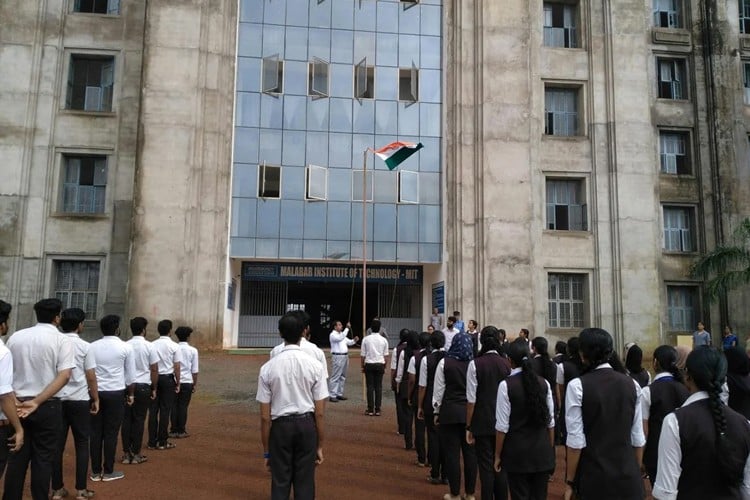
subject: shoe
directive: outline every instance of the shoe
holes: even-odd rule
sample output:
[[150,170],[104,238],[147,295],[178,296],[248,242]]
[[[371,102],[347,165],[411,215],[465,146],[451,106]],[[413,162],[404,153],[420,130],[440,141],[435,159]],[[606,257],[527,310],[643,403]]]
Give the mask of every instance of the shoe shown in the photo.
[[76,500],[85,500],[91,498],[95,496],[95,492],[91,490],[85,489],[81,490],[77,490],[76,496]]
[[426,466],[425,463],[418,460],[415,463],[416,466],[423,468]]
[[156,446],[158,450],[163,450],[172,449],[176,447],[177,446],[173,443],[169,442],[165,442],[164,444]]
[[132,462],[132,455],[130,454],[124,454],[121,461],[124,464],[131,464]]
[[169,438],[177,438],[179,437],[179,433],[175,432],[169,432],[168,435]]
[[102,475],[102,481],[109,482],[107,481],[112,481],[121,479],[125,477],[125,473],[118,471],[114,471],[110,473],[106,473]]
[[465,500],[476,500],[476,499],[475,495],[471,494],[467,494],[462,498]]
[[102,480],[102,474],[100,473],[95,473],[91,472],[93,473],[90,476],[90,480],[94,482],[98,482]]
[[61,488],[52,492],[52,500],[61,500],[66,497],[68,496],[68,492],[65,488]]
[[449,493],[448,493],[443,496],[443,500],[462,500],[461,496],[459,495],[454,496]]
[[374,412],[370,411],[371,410],[366,410],[365,413],[366,416],[374,416]]
[[133,464],[140,464],[145,462],[149,459],[144,455],[133,455],[130,463]]
[[186,432],[181,432],[183,433],[178,433],[177,438],[181,439],[190,437],[190,434]]
[[340,401],[344,401],[348,400],[348,398],[343,396],[339,396],[336,398]]
[[329,400],[329,402],[336,403],[339,401],[338,398],[334,397],[330,397]]
[[435,485],[439,485],[443,484],[442,480],[439,478],[435,478],[430,476],[429,475],[427,479],[429,483]]
[[381,416],[381,414],[379,410],[376,410],[374,414],[376,416]]
[[155,444],[147,444],[147,449],[152,450],[153,450],[157,449],[157,445]]

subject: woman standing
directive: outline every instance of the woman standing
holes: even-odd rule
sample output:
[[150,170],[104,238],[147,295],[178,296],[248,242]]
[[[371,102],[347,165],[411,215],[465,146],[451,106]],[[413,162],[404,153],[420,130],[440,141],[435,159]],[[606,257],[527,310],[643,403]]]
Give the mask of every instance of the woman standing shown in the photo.
[[641,388],[646,387],[651,381],[651,377],[648,371],[644,369],[642,365],[643,353],[640,347],[636,344],[632,344],[627,351],[625,365],[628,374],[639,384]]
[[[536,374],[546,380],[551,388],[555,388],[557,379],[558,366],[550,357],[548,351],[548,341],[543,337],[535,337],[531,342],[533,358],[531,360],[531,364],[533,369]],[[554,415],[559,415],[559,400],[556,390],[552,390],[552,395],[554,406]]]
[[727,361],[728,369],[727,378],[728,400],[728,406],[739,413],[750,419],[750,359],[745,351],[737,346],[724,351]]
[[724,329],[723,334],[722,340],[723,350],[725,351],[738,345],[738,340],[737,336],[733,334],[732,330],[730,325],[726,325]]
[[565,394],[569,383],[583,372],[583,367],[579,353],[579,341],[577,337],[573,337],[568,340],[567,347],[567,356],[558,366],[556,382],[556,391],[558,399],[560,402],[560,409],[558,419],[558,427],[560,428],[558,444],[564,445],[567,435],[565,425]]
[[554,427],[552,390],[548,382],[536,374],[530,361],[528,347],[522,342],[514,342],[507,348],[512,368],[510,376],[499,385],[497,398],[495,468],[496,472],[507,471],[511,500],[546,500],[549,474],[555,468],[554,441]]
[[399,399],[402,412],[405,449],[410,450],[414,448],[413,433],[413,408],[410,403],[410,396],[408,384],[408,376],[407,369],[412,358],[420,350],[419,335],[416,331],[409,330],[405,336],[406,346],[398,355],[396,374],[395,380],[396,384],[396,397]]
[[688,357],[686,383],[691,394],[683,406],[665,418],[659,443],[657,479],[653,492],[655,499],[735,499],[746,498],[750,484],[750,425],[744,416],[723,405],[720,399],[721,386],[727,372],[727,362],[720,351],[707,347],[696,348]]
[[641,405],[644,431],[647,437],[643,463],[653,488],[657,473],[658,445],[664,418],[682,405],[689,395],[689,391],[683,382],[682,375],[676,365],[677,359],[677,352],[673,346],[663,345],[655,349],[653,365],[656,375],[651,385],[643,388]]

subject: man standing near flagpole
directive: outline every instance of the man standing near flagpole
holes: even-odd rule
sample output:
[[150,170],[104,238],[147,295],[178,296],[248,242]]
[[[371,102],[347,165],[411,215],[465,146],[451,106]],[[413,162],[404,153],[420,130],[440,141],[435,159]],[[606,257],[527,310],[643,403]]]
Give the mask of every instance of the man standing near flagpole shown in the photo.
[[332,371],[329,383],[329,402],[336,402],[348,399],[344,396],[344,391],[346,378],[346,374],[348,367],[348,347],[355,344],[359,340],[359,336],[349,340],[348,335],[351,325],[348,321],[346,327],[342,330],[342,325],[341,321],[336,321],[334,325],[334,329],[329,335],[332,359]]

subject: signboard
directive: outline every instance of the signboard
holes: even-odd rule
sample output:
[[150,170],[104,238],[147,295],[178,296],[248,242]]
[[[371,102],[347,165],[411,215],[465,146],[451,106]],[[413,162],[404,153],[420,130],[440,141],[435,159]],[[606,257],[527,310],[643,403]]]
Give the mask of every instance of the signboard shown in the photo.
[[437,308],[440,314],[445,314],[445,286],[443,281],[432,284],[432,309]]
[[[297,263],[293,262],[284,263],[243,262],[242,269],[242,280],[265,281],[303,281],[326,282],[357,282],[362,280],[362,265],[352,264]],[[421,266],[367,265],[367,281],[375,283],[417,284],[422,285],[422,270]]]

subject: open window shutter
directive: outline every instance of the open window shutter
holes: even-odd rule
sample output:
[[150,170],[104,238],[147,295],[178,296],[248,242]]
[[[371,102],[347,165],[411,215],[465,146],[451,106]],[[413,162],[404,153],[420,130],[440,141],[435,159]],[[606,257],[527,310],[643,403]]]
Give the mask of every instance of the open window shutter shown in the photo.
[[312,81],[311,90],[315,97],[327,97],[329,94],[329,63],[319,58],[314,58],[312,65]]
[[365,96],[367,92],[367,60],[365,56],[360,62],[356,64],[355,69],[355,97],[359,100]]
[[278,76],[279,78],[279,54],[274,54],[274,55],[263,58],[262,69],[263,69],[262,84],[262,91],[265,93],[276,93],[279,86]]
[[114,59],[103,64],[101,72],[101,86],[102,90],[101,107],[100,111],[111,111],[112,107],[114,72]]
[[71,59],[69,69],[67,85],[66,102],[66,109],[72,109],[72,104],[74,89],[75,65],[72,58]]
[[402,0],[401,2],[403,5],[403,10],[407,10],[415,6],[419,3],[419,0],[404,1]]
[[259,180],[258,184],[259,188],[259,194],[258,192],[259,197],[265,197],[265,182],[266,166],[264,161],[259,167]]
[[108,6],[107,13],[111,15],[114,15],[119,14],[120,10],[120,0],[108,0]]
[[418,77],[419,73],[417,68],[414,62],[412,60],[411,73],[410,90],[412,99],[414,102],[418,101],[418,88],[419,82]]

